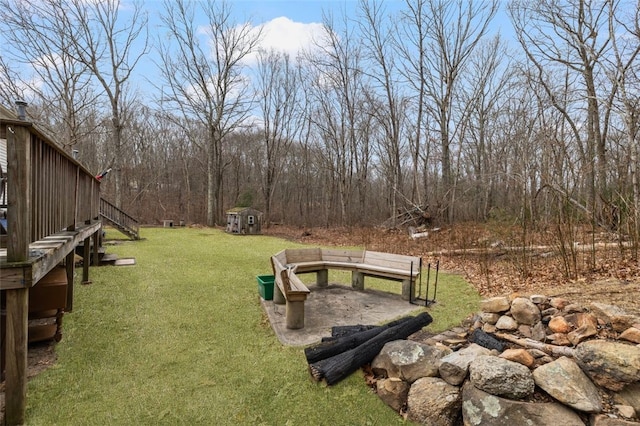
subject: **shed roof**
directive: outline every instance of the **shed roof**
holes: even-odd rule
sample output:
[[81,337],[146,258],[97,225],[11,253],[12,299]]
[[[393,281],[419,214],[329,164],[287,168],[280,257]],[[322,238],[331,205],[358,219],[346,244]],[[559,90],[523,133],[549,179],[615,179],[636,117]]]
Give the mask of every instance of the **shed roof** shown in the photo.
[[260,213],[259,212],[259,211],[250,207],[235,207],[227,210],[227,214],[242,213],[240,212],[248,211],[252,211]]

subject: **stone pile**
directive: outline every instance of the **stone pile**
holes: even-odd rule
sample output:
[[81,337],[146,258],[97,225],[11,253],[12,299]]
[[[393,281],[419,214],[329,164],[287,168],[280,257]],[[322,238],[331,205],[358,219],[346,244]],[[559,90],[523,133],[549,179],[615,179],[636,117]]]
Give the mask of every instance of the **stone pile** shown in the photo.
[[419,333],[406,340],[388,342],[371,365],[377,392],[384,402],[414,422],[432,426],[459,425],[590,425],[594,426],[635,425],[640,424],[640,318],[629,314],[614,306],[595,303],[585,306],[574,305],[563,299],[536,295],[528,297],[497,297],[481,301],[481,312],[469,317],[462,326],[435,336],[421,337]]

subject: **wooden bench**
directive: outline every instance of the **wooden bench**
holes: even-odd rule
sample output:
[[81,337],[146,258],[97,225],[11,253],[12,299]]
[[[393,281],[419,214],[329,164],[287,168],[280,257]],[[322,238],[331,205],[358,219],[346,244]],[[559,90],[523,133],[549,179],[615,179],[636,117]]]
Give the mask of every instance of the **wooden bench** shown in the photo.
[[413,300],[415,285],[421,274],[422,260],[418,257],[379,252],[359,250],[327,249],[315,248],[304,248],[300,249],[286,249],[271,257],[271,261],[276,283],[274,290],[274,303],[287,305],[286,319],[288,328],[304,328],[304,303],[310,291],[295,274],[316,273],[316,286],[323,287],[328,286],[328,269],[352,271],[352,287],[358,290],[364,290],[364,277],[368,276],[394,280],[402,282],[402,299],[409,301]]
[[276,255],[271,257],[271,261],[275,279],[274,296],[274,303],[279,304],[286,304],[286,310],[285,314],[286,328],[291,329],[299,329],[304,327],[304,303],[310,291],[295,274],[295,268],[288,267],[284,255],[284,251]]

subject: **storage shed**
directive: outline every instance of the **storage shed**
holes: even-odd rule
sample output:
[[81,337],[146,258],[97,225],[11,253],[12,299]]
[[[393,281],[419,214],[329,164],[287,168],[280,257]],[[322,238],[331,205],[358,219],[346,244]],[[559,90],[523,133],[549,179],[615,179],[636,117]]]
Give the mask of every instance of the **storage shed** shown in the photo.
[[262,212],[249,207],[237,207],[227,211],[227,221],[226,232],[236,234],[245,234],[256,235],[261,233]]

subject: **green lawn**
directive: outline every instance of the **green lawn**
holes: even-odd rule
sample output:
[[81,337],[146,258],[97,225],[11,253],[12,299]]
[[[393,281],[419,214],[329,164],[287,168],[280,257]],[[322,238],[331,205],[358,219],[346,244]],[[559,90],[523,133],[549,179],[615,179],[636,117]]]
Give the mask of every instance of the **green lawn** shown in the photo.
[[[91,268],[92,285],[79,285],[81,270],[76,271],[74,311],[64,316],[63,340],[55,346],[59,358],[55,365],[28,383],[27,421],[29,425],[223,425],[247,424],[282,425],[386,425],[404,422],[399,416],[380,401],[365,385],[360,371],[331,388],[310,379],[302,349],[282,346],[271,329],[259,303],[256,275],[270,274],[269,256],[294,243],[266,236],[233,236],[216,230],[180,228],[176,229],[142,229],[143,241],[108,246],[107,251],[121,257],[136,257],[136,266]],[[430,310],[435,320],[431,328],[435,330],[457,325],[463,317],[477,309],[478,294],[459,277],[441,274],[438,291],[438,305]],[[399,283],[374,283],[398,291]]]

